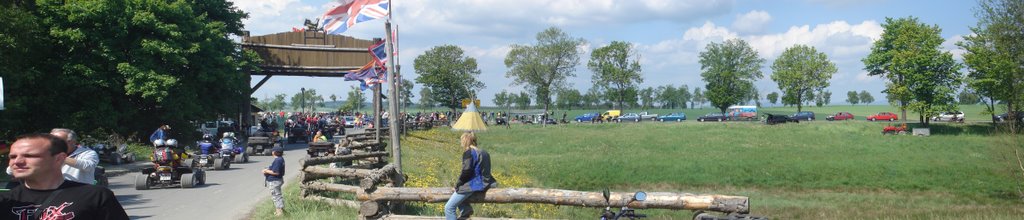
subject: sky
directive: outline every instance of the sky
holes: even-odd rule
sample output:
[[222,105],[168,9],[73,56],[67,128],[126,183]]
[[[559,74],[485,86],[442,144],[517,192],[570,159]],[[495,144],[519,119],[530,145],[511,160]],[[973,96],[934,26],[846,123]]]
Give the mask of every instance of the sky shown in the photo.
[[[619,41],[631,42],[637,51],[642,69],[643,82],[641,88],[671,85],[678,87],[685,84],[691,89],[706,86],[700,76],[699,54],[708,43],[737,38],[747,41],[766,61],[762,66],[763,78],[754,83],[761,95],[779,91],[777,84],[770,79],[772,62],[787,48],[797,44],[809,45],[826,54],[838,68],[827,89],[832,92],[832,104],[843,104],[848,90],[867,91],[873,94],[877,104],[884,104],[884,80],[877,76],[868,76],[861,60],[868,55],[872,44],[883,32],[881,25],[886,19],[913,16],[925,23],[939,26],[945,42],[942,49],[952,53],[959,63],[963,51],[955,46],[977,21],[974,14],[977,2],[969,0],[897,1],[875,0],[755,0],[743,1],[721,0],[515,0],[392,0],[392,22],[398,26],[399,62],[403,77],[414,81],[413,59],[431,48],[443,45],[456,45],[477,61],[481,73],[478,79],[487,87],[478,92],[482,105],[491,106],[494,94],[502,91],[519,92],[524,87],[515,85],[505,75],[508,69],[503,61],[511,45],[536,44],[535,35],[548,27],[558,27],[571,36],[586,39],[574,77],[568,79],[570,86],[584,93],[591,87],[592,72],[585,67],[591,50]],[[301,27],[304,19],[314,20],[336,2],[324,0],[232,0],[239,9],[249,13],[249,18],[244,20],[245,28],[254,36],[290,31],[292,27]],[[326,98],[332,93],[343,99],[355,82],[346,82],[339,78],[290,77],[274,76],[252,96],[262,99],[281,93],[295,95],[301,87],[315,89]],[[383,19],[357,24],[342,34],[362,39],[383,38],[385,33]],[[417,84],[412,91],[416,96],[422,87]],[[263,77],[255,76],[250,85],[254,85]]]

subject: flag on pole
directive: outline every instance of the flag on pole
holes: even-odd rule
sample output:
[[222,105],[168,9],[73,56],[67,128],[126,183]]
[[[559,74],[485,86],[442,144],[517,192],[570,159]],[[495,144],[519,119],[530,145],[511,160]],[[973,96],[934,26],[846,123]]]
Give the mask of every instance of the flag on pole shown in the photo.
[[373,58],[379,66],[384,66],[387,60],[386,45],[384,41],[381,42],[376,44],[368,48],[369,52]]
[[333,34],[339,34],[344,32],[349,28],[360,22],[368,21],[386,17],[389,15],[389,0],[342,0],[341,4],[329,10],[322,15],[320,20],[323,21],[320,25],[326,33]]
[[376,73],[375,62],[371,61],[359,69],[353,71],[347,72],[344,76],[345,81],[350,81],[363,80],[369,78],[375,77],[379,74]]

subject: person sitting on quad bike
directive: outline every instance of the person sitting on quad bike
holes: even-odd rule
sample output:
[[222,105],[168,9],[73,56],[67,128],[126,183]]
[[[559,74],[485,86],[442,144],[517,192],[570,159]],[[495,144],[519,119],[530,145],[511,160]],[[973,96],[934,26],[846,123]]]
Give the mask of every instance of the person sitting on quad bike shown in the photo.
[[[174,168],[179,167],[181,162],[179,157],[174,151],[171,146],[164,141],[160,139],[155,139],[153,143],[155,149],[153,154],[151,160],[156,167],[163,166],[170,166]],[[171,142],[169,139],[167,142]]]
[[200,154],[204,155],[213,154],[219,151],[218,147],[219,148],[216,144],[213,143],[213,138],[212,136],[207,134],[208,135],[204,135],[200,143],[198,144],[200,149]]

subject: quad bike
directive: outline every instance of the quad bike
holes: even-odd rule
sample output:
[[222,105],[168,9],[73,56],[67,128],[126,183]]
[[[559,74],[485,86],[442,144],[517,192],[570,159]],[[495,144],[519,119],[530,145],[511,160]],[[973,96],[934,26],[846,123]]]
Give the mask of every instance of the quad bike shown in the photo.
[[128,163],[131,163],[135,161],[135,155],[127,150],[127,144],[122,144],[118,147],[115,148],[113,145],[103,144],[97,144],[90,147],[92,150],[96,151],[99,157],[100,161],[108,163],[112,165],[116,165]]
[[897,134],[902,135],[907,133],[907,125],[904,123],[899,126],[896,126],[888,125],[884,127],[882,133],[883,135],[890,134],[895,135]]
[[95,180],[94,185],[105,187],[109,187],[109,180],[107,176],[105,174],[105,168],[102,166],[96,166],[95,169],[94,176]]
[[248,155],[254,155],[269,156],[273,147],[277,144],[277,132],[268,132],[261,130],[253,134],[252,136],[248,137],[247,144],[249,147],[247,148],[245,153]]
[[245,147],[240,144],[233,138],[222,138],[221,140],[220,157],[228,157],[234,163],[248,163],[248,155],[245,150]]
[[[204,140],[198,144],[199,148],[198,152],[193,153],[194,157],[184,160],[184,164],[185,164],[197,169],[209,169],[211,168],[215,170],[228,169],[230,166],[231,161],[230,157],[223,157],[217,147],[211,142]],[[230,156],[231,152],[225,152]]]
[[197,185],[204,184],[206,179],[205,172],[201,169],[195,169],[177,163],[177,159],[175,153],[167,147],[160,147],[155,150],[152,159],[154,166],[142,169],[141,174],[137,174],[135,180],[135,188],[138,190],[146,190],[152,187],[168,188],[178,184],[182,188],[191,188]]
[[[625,205],[620,209],[619,213],[611,212],[610,201],[610,193],[608,189],[603,190],[603,196],[606,201],[606,204],[610,204],[603,211],[600,217],[601,220],[617,220],[621,218],[631,219],[646,218],[647,216],[643,214],[637,214],[633,208],[629,208]],[[640,192],[636,192],[629,202],[625,202],[627,204],[633,201],[644,201],[646,198],[646,193],[641,191]]]

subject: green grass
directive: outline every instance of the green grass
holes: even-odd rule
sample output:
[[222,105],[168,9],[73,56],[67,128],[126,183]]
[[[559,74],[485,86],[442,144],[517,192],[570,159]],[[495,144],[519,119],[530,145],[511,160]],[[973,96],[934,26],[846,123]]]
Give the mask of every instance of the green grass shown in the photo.
[[[305,200],[300,197],[300,191],[298,182],[292,182],[283,188],[283,196],[285,200],[285,212],[284,219],[307,219],[311,220],[330,219],[356,219],[359,210],[342,206],[333,206],[326,203],[313,201]],[[272,201],[269,197],[269,191],[265,191],[267,192],[263,199],[259,202],[249,216],[248,219],[282,219],[274,215],[274,206]],[[298,181],[296,179],[290,181]]]
[[[818,121],[770,126],[759,123],[699,123],[692,120],[681,123],[572,124],[543,127],[532,125],[514,125],[509,129],[495,126],[479,134],[480,145],[491,153],[494,174],[503,187],[536,187],[591,191],[598,191],[607,187],[615,191],[684,192],[750,196],[753,214],[780,219],[1017,219],[1024,215],[1024,203],[1020,194],[1022,178],[1013,155],[1015,150],[1024,150],[1024,135],[993,134],[991,125],[982,123],[953,124],[947,123],[933,124],[931,137],[884,136],[879,133],[886,122],[845,121],[841,122]],[[411,187],[450,187],[456,178],[461,152],[457,140],[460,133],[441,128],[427,131],[416,131],[403,138],[403,165]],[[589,219],[599,214],[599,209],[531,204],[477,204],[477,216],[527,218]],[[849,111],[862,118],[862,112],[892,111],[886,106],[830,107],[807,109],[818,112]],[[440,204],[412,203],[405,214],[440,215]],[[655,219],[684,219],[692,215],[689,211],[641,210]],[[334,212],[311,208],[301,210],[312,214],[293,217],[302,219],[328,216],[355,217],[354,211]],[[295,203],[310,207],[327,206],[323,203],[296,201],[297,189],[294,185],[285,190],[290,206]],[[270,201],[261,202],[254,216],[260,219],[269,219]],[[762,111],[788,111],[787,108],[762,108]],[[979,107],[975,110],[963,108],[968,117]],[[707,108],[689,111],[713,111]]]

